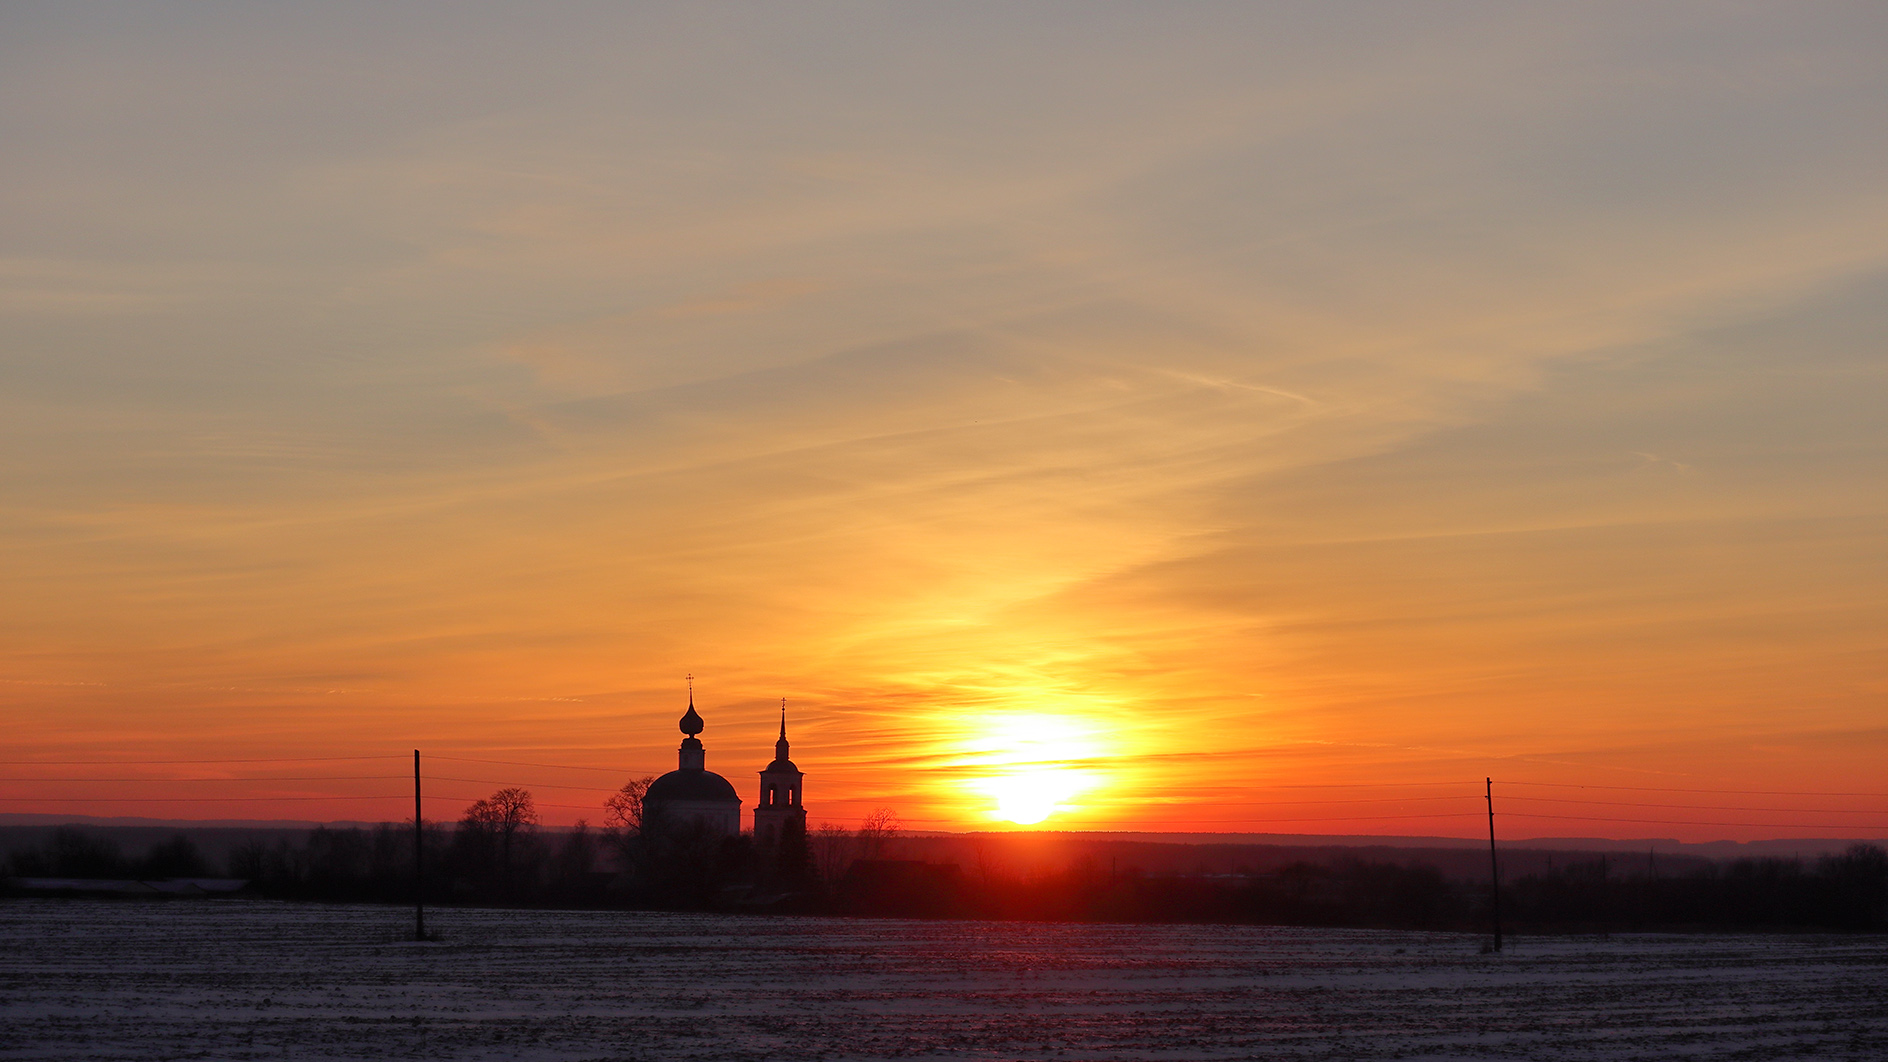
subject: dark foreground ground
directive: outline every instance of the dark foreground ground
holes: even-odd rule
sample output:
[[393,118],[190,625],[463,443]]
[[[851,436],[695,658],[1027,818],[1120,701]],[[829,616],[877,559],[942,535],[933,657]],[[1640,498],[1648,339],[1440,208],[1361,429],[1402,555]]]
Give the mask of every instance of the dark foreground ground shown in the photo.
[[1472,1059],[1888,1059],[1888,939],[1876,935],[1521,937],[1503,955],[1480,955],[1481,938],[1450,934],[1250,927],[790,919],[634,913],[443,910],[433,917],[440,943],[402,942],[411,913],[389,908],[246,902],[123,903],[35,900],[0,903],[0,1059],[299,1059],[399,1057],[437,1059]]

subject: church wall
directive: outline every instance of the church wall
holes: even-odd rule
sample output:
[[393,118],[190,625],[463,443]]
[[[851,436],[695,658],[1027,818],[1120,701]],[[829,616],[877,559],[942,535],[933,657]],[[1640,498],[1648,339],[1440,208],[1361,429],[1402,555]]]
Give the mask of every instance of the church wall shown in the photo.
[[673,800],[645,808],[646,830],[656,831],[697,826],[725,836],[737,836],[741,831],[741,810],[738,802],[731,804],[719,801]]

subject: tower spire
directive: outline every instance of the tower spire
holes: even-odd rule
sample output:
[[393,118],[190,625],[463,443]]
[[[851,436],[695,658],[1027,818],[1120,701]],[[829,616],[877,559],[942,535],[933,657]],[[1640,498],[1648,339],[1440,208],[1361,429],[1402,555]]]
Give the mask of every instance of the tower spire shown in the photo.
[[780,723],[775,758],[760,774],[760,800],[754,811],[754,837],[757,844],[778,858],[791,850],[779,848],[785,838],[794,837],[804,841],[806,812],[802,802],[803,773],[792,763],[786,728],[787,699],[780,698]]

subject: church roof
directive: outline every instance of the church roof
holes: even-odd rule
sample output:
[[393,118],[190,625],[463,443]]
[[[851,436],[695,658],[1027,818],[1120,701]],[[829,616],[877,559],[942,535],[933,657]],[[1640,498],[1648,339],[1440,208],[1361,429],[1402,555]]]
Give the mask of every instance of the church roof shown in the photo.
[[732,784],[718,774],[704,769],[685,768],[670,772],[656,779],[649,787],[644,796],[645,803],[678,800],[721,800],[739,804],[740,800]]

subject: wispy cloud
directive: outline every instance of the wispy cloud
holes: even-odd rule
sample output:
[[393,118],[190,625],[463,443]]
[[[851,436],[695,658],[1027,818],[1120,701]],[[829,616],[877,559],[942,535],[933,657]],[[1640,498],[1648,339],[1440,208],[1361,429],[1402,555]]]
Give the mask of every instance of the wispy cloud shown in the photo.
[[0,83],[0,214],[18,251],[0,267],[6,386],[0,393],[0,675],[13,743],[129,749],[216,746],[537,748],[640,775],[669,762],[677,675],[703,674],[713,759],[735,777],[768,751],[776,696],[790,696],[813,801],[856,810],[895,800],[911,820],[980,825],[988,812],[962,776],[990,762],[979,735],[1021,717],[1070,742],[1031,754],[1106,785],[1094,815],[1130,815],[1136,795],[1321,780],[1408,781],[1514,769],[1790,778],[1861,770],[1880,742],[1751,761],[1735,740],[1855,728],[1879,699],[1882,565],[1881,290],[1888,250],[1881,17],[1866,7],[1695,12],[1604,6],[1576,11],[1069,9],[816,11],[790,17],[639,8],[556,28],[302,12],[211,25],[191,13],[15,16]]

